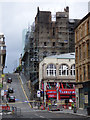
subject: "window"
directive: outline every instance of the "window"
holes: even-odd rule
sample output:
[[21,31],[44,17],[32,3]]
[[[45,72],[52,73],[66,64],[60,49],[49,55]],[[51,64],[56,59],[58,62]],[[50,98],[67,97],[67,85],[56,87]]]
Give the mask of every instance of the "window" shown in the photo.
[[87,21],[87,35],[89,32],[89,21]]
[[47,46],[47,44],[48,43],[44,42],[44,46]]
[[79,82],[82,82],[82,70],[80,66],[79,71]]
[[78,82],[78,69],[76,69],[76,82]]
[[83,43],[83,59],[85,59],[85,43]]
[[3,50],[6,50],[6,46],[3,46]]
[[75,73],[75,64],[71,66],[71,75],[73,75],[74,77]]
[[90,64],[89,62],[88,69],[88,78],[90,81]]
[[56,52],[52,52],[52,55],[56,55]]
[[53,42],[53,46],[55,46],[55,42]]
[[64,43],[60,43],[62,47],[63,45],[64,47]]
[[62,75],[66,75],[67,77],[68,73],[68,65],[64,64],[62,64],[59,69],[59,75],[64,76]]
[[53,64],[49,64],[47,67],[47,76],[56,76],[56,66]]
[[76,55],[75,53],[76,57],[76,63],[78,63],[78,48],[76,48]]
[[3,43],[4,39],[2,38],[0,38],[0,42],[1,40]]
[[88,52],[87,50],[88,54],[88,57],[90,57],[90,39],[88,42]]
[[55,28],[53,26],[53,36],[55,36]]
[[85,65],[83,68],[83,77],[85,81],[86,78],[86,74]]
[[79,47],[79,60],[81,60],[81,44]]

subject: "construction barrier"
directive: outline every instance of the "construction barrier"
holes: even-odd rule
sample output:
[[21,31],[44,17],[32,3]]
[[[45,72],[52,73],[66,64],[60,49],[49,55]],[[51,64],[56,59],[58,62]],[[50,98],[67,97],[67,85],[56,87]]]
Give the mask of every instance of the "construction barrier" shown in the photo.
[[4,110],[2,111],[6,110],[9,111],[10,110],[10,106],[0,106],[0,110]]

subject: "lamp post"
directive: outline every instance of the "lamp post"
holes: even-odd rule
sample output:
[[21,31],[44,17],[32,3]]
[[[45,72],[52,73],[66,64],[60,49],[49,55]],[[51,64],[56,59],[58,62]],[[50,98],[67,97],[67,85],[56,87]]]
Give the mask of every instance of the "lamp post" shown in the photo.
[[58,91],[59,83],[57,81],[57,104],[59,99],[58,98]]

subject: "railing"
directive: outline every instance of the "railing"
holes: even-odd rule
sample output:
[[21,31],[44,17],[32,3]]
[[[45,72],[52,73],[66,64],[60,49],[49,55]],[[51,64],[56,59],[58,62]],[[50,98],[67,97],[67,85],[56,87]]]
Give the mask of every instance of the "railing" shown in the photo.
[[19,116],[21,116],[21,108],[19,108],[12,106],[12,115]]

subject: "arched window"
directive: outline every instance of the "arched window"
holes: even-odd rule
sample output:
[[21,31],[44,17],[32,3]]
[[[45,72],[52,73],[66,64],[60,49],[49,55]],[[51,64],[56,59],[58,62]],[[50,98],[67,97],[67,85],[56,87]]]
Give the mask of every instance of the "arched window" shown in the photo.
[[47,67],[47,76],[56,76],[56,66],[53,64],[49,64]]
[[71,73],[70,71],[71,75],[75,75],[75,65],[74,63],[71,67]]
[[67,77],[68,73],[68,65],[64,64],[62,64],[59,69],[59,75],[64,76],[62,75],[66,75]]

